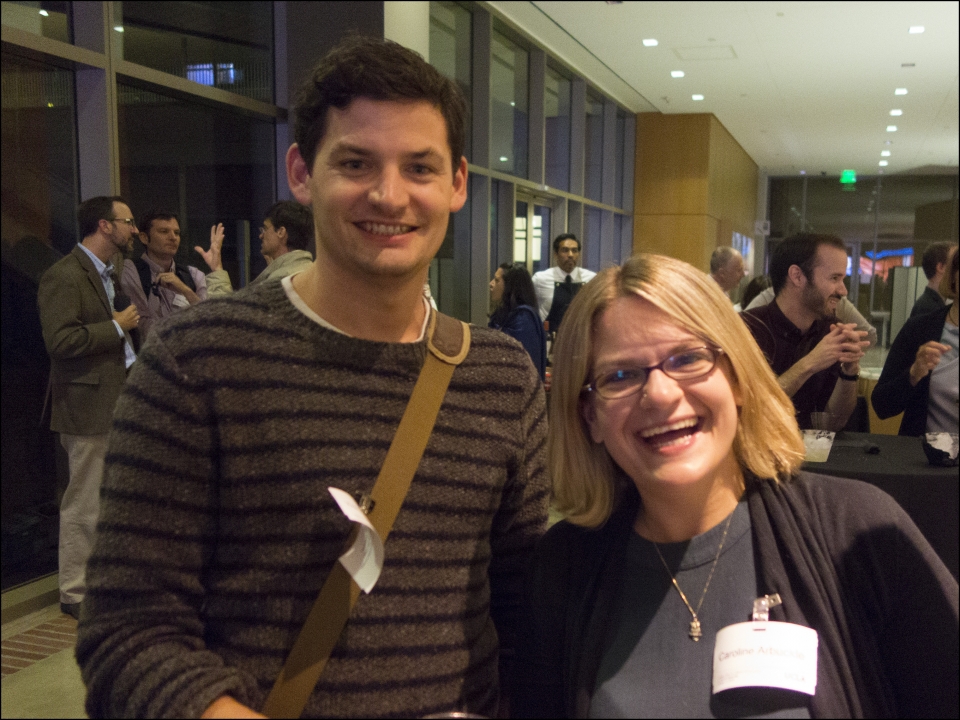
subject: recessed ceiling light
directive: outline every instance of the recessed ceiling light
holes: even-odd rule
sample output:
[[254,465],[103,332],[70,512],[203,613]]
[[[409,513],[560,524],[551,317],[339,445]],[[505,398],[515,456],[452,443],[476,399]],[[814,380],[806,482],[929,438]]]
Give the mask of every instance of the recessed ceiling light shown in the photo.
[[515,101],[511,101],[510,104],[511,107],[515,107],[516,104]]
[[801,170],[800,173],[800,175],[806,175],[806,171],[805,170]]
[[44,17],[48,17],[49,16],[49,12],[47,10],[41,9],[40,8],[39,13],[40,15]]
[[897,126],[895,125],[889,125],[885,128],[887,132],[896,132],[897,130]]
[[499,160],[502,162],[506,162],[508,161],[508,157],[506,156],[500,156]]
[[124,32],[124,27],[122,26],[116,26],[115,25],[114,30],[121,33]]
[[696,94],[692,95],[692,100],[696,101],[700,101],[704,100],[704,95],[700,94]]
[[904,95],[908,94],[908,90],[905,88],[896,88],[895,91],[895,95]]
[[893,144],[893,141],[889,140],[884,141],[885,146],[886,145],[890,145]]
[[891,156],[891,152],[887,150],[885,150],[881,152],[881,157],[887,157]]
[[878,162],[879,166],[884,167],[888,166],[888,161],[884,160],[882,160]]
[[653,38],[642,39],[642,44],[646,47],[653,47],[658,45],[658,41]]
[[902,63],[901,66],[903,68],[909,68],[916,67],[916,63]]
[[925,26],[911,26],[909,29],[909,34],[922,34],[925,30]]
[[893,109],[889,112],[890,116],[902,116],[903,112],[902,109]]
[[675,71],[671,71],[671,77],[676,78],[681,78],[685,76],[685,75],[684,71],[680,70],[673,70]]

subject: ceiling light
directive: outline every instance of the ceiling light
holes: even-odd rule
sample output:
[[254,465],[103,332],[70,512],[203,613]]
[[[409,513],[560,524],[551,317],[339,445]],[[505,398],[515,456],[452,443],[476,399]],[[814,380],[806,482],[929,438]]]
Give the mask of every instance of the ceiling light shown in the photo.
[[511,101],[510,104],[511,107],[515,107],[516,104],[515,101]]
[[891,156],[891,152],[887,150],[885,150],[881,152],[881,157],[887,157]]
[[508,161],[508,157],[506,156],[500,156],[499,160],[502,162],[506,162]]
[[909,29],[909,34],[922,34],[925,30],[925,26],[911,26]]
[[891,140],[887,140],[883,142],[885,143],[883,144],[887,145],[891,145],[892,143],[892,141]]
[[685,76],[685,75],[684,71],[680,70],[673,70],[675,71],[671,71],[671,77],[676,78],[681,78]]
[[880,160],[882,161],[879,161],[879,166],[884,167],[888,166],[888,161],[884,160]]
[[916,67],[916,63],[902,63],[901,66],[903,68],[909,68]]
[[904,95],[908,94],[908,90],[905,88],[896,88],[895,91],[895,95]]
[[897,130],[897,126],[895,125],[889,125],[885,128],[887,132],[896,132]]
[[805,170],[801,170],[800,173],[800,175],[806,175],[806,171]]
[[692,100],[697,101],[703,101],[704,99],[704,95],[700,94],[696,94],[692,95]]
[[124,27],[122,26],[115,26],[114,29],[116,31],[122,33],[124,32]]
[[890,116],[901,116],[903,113],[902,109],[894,109],[889,112]]
[[642,44],[646,47],[654,47],[658,45],[658,41],[653,38],[642,39]]
[[40,15],[44,17],[48,17],[49,16],[49,12],[47,10],[41,9],[40,8],[39,13]]

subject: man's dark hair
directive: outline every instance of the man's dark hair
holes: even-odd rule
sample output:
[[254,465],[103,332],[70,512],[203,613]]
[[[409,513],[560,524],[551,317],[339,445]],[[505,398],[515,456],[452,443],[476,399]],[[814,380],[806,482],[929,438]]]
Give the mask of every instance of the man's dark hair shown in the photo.
[[812,278],[812,272],[815,266],[819,248],[825,245],[837,248],[846,253],[846,248],[842,239],[836,236],[815,234],[801,234],[783,240],[773,251],[770,264],[770,275],[775,293],[779,293],[786,283],[789,269],[793,265],[799,266],[804,275],[808,280]]
[[580,242],[574,233],[563,233],[556,237],[553,242],[553,248],[554,254],[558,254],[561,243],[566,240],[574,240],[577,244],[578,252],[581,248]]
[[503,273],[503,292],[500,302],[491,317],[491,322],[497,325],[503,325],[511,313],[521,305],[529,305],[535,312],[539,308],[531,276],[523,265],[513,265],[506,263],[499,266]]
[[162,210],[151,210],[142,217],[138,224],[138,230],[148,235],[154,221],[159,220],[176,220],[179,226],[180,222],[178,216],[173,212]]
[[309,207],[294,201],[280,201],[272,206],[267,212],[266,219],[270,221],[275,230],[286,227],[287,233],[287,250],[303,250],[307,248],[314,236],[313,214]]
[[353,100],[361,97],[381,101],[419,100],[428,102],[439,110],[445,121],[454,174],[464,153],[467,103],[456,83],[443,75],[415,52],[389,40],[360,36],[350,36],[342,41],[321,59],[301,86],[295,97],[294,124],[295,138],[301,155],[307,166],[308,172],[312,172],[316,153],[325,134],[329,108],[346,109]]
[[127,204],[121,196],[97,196],[88,199],[79,205],[77,211],[77,217],[81,240],[96,233],[100,219],[113,220],[113,204],[117,202]]
[[956,246],[953,243],[941,241],[930,244],[926,249],[923,255],[922,264],[923,272],[928,280],[932,279],[936,274],[938,265],[947,263],[949,259],[951,250]]

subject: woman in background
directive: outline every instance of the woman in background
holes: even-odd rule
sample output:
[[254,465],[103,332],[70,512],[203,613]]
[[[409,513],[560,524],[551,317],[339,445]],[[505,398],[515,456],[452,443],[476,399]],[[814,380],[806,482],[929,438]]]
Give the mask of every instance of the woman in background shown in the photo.
[[954,299],[953,303],[932,312],[912,317],[902,327],[891,347],[878,382],[872,394],[871,401],[879,418],[884,419],[904,412],[899,431],[899,435],[918,436],[928,432],[958,433],[958,401],[960,397],[958,365],[958,264],[960,253],[954,250],[940,284],[939,291],[942,296]]
[[769,275],[757,275],[747,284],[740,302],[734,307],[737,312],[742,312],[743,309],[748,307],[751,302],[762,292],[773,285]]
[[[905,512],[886,494],[867,483],[800,472],[804,451],[791,403],[726,296],[707,275],[673,258],[640,254],[592,279],[571,303],[555,346],[547,455],[556,507],[565,517],[540,540],[529,571],[526,610],[521,620],[511,709],[515,717],[955,717],[958,703],[958,584]],[[751,609],[777,630],[801,635],[816,631],[817,648],[795,672],[817,681],[812,695],[777,687],[753,687],[711,692],[718,631],[751,619]],[[791,656],[799,650],[792,640],[768,652]],[[767,662],[758,654],[754,663],[764,670]]]
[[489,327],[500,330],[519,341],[527,351],[542,380],[544,380],[547,362],[546,357],[546,338],[542,323],[539,317],[537,300],[531,277],[524,267],[507,264],[501,264],[490,284],[491,300],[497,304],[489,320]]

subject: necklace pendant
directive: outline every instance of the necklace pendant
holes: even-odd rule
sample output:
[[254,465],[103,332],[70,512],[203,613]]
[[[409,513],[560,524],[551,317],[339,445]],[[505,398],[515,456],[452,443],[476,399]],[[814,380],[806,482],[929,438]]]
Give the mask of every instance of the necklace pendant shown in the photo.
[[698,619],[695,619],[690,622],[689,636],[694,642],[698,642],[702,636],[702,633],[700,623]]

